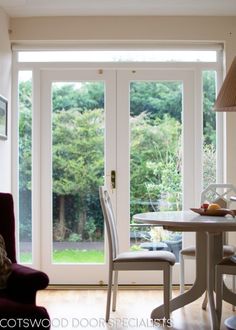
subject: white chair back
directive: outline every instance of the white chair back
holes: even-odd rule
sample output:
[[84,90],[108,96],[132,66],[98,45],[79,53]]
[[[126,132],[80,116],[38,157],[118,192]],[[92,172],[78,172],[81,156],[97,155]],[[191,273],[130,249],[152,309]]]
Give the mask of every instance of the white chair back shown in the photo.
[[105,187],[101,186],[100,188],[99,186],[99,194],[104,218],[108,237],[109,253],[109,257],[112,261],[118,255],[119,251],[118,237],[115,217],[112,206],[111,199],[107,190]]
[[206,189],[202,191],[201,196],[201,203],[205,203],[203,202],[207,201],[210,203],[214,202],[218,204],[223,208],[230,208],[230,204],[231,204],[230,198],[232,195],[236,196],[236,187],[232,184],[210,184]]

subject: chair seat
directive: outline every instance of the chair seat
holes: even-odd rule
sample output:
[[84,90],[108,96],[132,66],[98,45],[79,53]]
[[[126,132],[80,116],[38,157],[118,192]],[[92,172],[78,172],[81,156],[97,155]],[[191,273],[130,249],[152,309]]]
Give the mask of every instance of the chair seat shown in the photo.
[[180,252],[182,255],[189,256],[193,256],[193,258],[196,254],[196,250],[195,246],[188,246],[188,247],[181,250]]
[[236,256],[234,256],[229,258],[225,258],[218,264],[220,265],[235,266],[236,268]]
[[[223,250],[223,256],[225,257],[229,257],[235,254],[236,250],[236,247],[231,245],[224,245]],[[189,246],[189,247],[182,249],[180,252],[182,255],[195,257],[196,253],[196,250],[194,246]]]
[[127,252],[121,253],[113,260],[114,263],[119,262],[136,262],[140,261],[147,262],[161,262],[159,261],[167,262],[171,265],[174,265],[176,260],[174,254],[170,253],[172,252],[164,251],[131,251]]
[[236,330],[236,316],[232,316],[228,318],[227,318],[224,323],[227,329],[228,330]]
[[162,242],[145,242],[140,244],[140,248],[149,250],[150,251],[154,251],[167,250],[168,252],[168,245],[166,243]]

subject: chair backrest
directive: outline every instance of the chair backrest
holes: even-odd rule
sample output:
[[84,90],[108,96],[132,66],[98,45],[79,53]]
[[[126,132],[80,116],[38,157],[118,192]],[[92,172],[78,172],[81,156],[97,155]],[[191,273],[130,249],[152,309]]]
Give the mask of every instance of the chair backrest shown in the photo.
[[5,193],[0,193],[0,233],[3,237],[5,242],[6,250],[8,258],[14,263],[16,262],[15,236],[15,222],[14,211],[13,198],[11,194]]
[[210,184],[206,189],[202,191],[201,196],[201,203],[203,203],[206,201],[210,202],[208,203],[214,202],[218,204],[223,208],[229,208],[231,203],[230,198],[232,195],[236,195],[236,187],[232,184]]
[[111,262],[117,255],[119,251],[118,250],[118,237],[116,225],[116,222],[114,214],[110,197],[108,191],[105,187],[101,186],[100,188],[99,186],[99,193],[100,201],[102,209],[106,227],[108,238],[109,252],[109,256]]

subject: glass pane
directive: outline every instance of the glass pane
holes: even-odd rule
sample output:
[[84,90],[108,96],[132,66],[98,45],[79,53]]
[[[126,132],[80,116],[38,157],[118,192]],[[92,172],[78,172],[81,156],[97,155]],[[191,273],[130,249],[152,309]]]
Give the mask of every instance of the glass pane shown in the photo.
[[[182,82],[176,81],[164,81],[140,82],[136,81],[131,83],[130,88],[130,125],[131,147],[130,172],[131,176],[130,189],[131,212],[130,219],[136,213],[155,211],[182,210],[182,178],[181,174],[182,160],[182,147],[181,143],[182,127]],[[170,250],[174,252],[178,261],[178,253],[182,246],[182,237],[181,233],[170,232],[166,231],[159,227],[150,227],[141,225],[131,224],[131,249]]]
[[157,62],[155,61],[162,62],[216,62],[217,58],[215,50],[205,51],[207,50],[197,51],[189,50],[185,51],[177,50],[170,50],[166,51],[156,50],[158,51],[150,50],[134,50],[116,50],[84,51],[24,51],[18,53],[18,61],[21,62]]
[[52,152],[53,176],[53,263],[104,263],[104,230],[103,219],[99,199],[98,187],[104,183],[104,82],[79,82],[75,83],[55,82],[52,86],[52,135],[53,139]]
[[32,71],[19,71],[19,83],[18,87],[19,99],[19,106],[18,110],[19,114],[19,242],[20,254],[19,259],[21,263],[32,263],[32,185],[31,181],[32,173]]
[[212,111],[216,96],[216,71],[204,71],[202,75],[203,83],[203,186],[204,190],[210,183],[216,183],[216,114],[213,110]]

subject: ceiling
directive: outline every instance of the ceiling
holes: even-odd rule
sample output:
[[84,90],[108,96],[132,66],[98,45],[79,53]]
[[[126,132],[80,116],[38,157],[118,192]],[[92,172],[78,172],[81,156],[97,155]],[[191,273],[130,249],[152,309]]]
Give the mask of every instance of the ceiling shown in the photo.
[[198,16],[236,16],[236,0],[0,0],[0,6],[12,17],[52,16],[93,16],[102,15],[106,16],[133,15],[166,15],[177,16],[181,15]]

